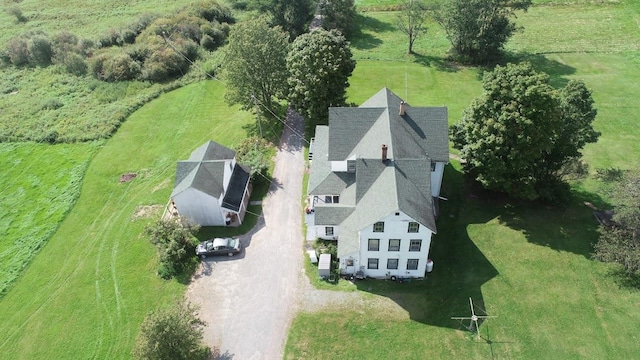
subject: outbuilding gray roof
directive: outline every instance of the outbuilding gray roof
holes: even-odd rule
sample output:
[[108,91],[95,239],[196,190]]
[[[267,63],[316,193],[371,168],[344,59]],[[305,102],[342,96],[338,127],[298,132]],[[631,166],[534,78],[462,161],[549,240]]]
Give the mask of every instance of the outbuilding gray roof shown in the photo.
[[[224,191],[224,183],[225,165],[234,159],[236,152],[213,141],[209,141],[204,144],[192,152],[188,160],[178,162],[176,170],[176,175],[174,188],[172,193],[172,197],[190,188],[196,189],[215,198],[219,198]],[[231,176],[227,190],[224,195],[222,206],[233,211],[238,211],[249,179],[250,169],[237,163],[232,170]]]

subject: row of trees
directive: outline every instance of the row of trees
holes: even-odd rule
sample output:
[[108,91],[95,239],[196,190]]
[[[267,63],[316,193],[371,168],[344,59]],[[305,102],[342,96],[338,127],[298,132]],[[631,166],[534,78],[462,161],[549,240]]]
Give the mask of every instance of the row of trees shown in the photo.
[[291,105],[312,123],[321,123],[326,122],[328,107],[345,105],[348,79],[355,67],[348,41],[338,30],[328,31],[321,29],[298,36],[290,45],[288,34],[279,27],[271,27],[266,18],[257,18],[235,25],[231,31],[224,58],[223,75],[227,83],[227,92],[224,98],[231,104],[239,104],[246,109],[254,107],[257,103],[271,110],[275,101],[288,99]]

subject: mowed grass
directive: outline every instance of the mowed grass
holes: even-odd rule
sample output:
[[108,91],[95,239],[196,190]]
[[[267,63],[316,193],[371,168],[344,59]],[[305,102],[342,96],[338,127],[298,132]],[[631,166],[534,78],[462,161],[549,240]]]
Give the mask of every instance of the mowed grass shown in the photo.
[[[597,238],[596,224],[584,201],[607,207],[608,200],[595,192],[603,185],[592,179],[575,187],[572,204],[565,209],[512,202],[481,191],[465,182],[457,164],[447,168],[442,194],[450,200],[442,203],[442,212],[431,250],[436,267],[426,280],[401,285],[383,281],[363,281],[358,286],[366,298],[385,297],[392,299],[400,310],[346,304],[341,309],[299,314],[293,322],[286,348],[285,359],[345,358],[350,357],[373,359],[402,358],[533,358],[556,359],[579,358],[637,358],[637,325],[640,320],[640,292],[621,278],[617,266],[591,260],[592,245]],[[525,33],[517,35],[507,46],[509,61],[530,61],[537,69],[547,72],[555,86],[563,86],[569,79],[582,79],[593,92],[598,115],[595,126],[602,134],[599,143],[587,145],[584,154],[593,174],[596,168],[610,167],[633,168],[638,166],[640,131],[636,95],[640,76],[639,58],[634,49],[640,39],[637,29],[628,31],[637,20],[638,6],[635,2],[579,1],[569,5],[553,1],[537,1],[528,13],[520,15],[518,21],[525,25]],[[370,23],[380,23],[354,40],[354,55],[360,59],[350,81],[349,100],[359,104],[385,85],[415,106],[447,104],[451,123],[458,121],[462,112],[481,91],[482,69],[450,66],[446,60],[446,46],[423,47],[425,43],[440,44],[442,39],[425,40],[415,50],[421,55],[414,57],[405,56],[405,37],[393,30],[390,13],[364,13]],[[451,316],[467,316],[469,296],[490,314],[498,316],[481,325],[480,339],[471,335]],[[585,20],[572,27],[566,17]],[[526,35],[529,28],[538,30],[538,35]],[[618,42],[606,42],[617,35]],[[604,21],[611,21],[611,26],[606,28]]]
[[[156,274],[157,267],[155,249],[142,234],[145,225],[159,218],[171,192],[177,160],[184,159],[196,148],[211,138],[233,148],[246,133],[243,127],[254,120],[250,114],[226,106],[222,100],[225,88],[218,82],[201,82],[164,95],[136,112],[94,157],[85,174],[81,194],[72,210],[57,231],[0,303],[0,354],[7,359],[43,359],[94,358],[101,359],[128,358],[143,317],[151,310],[169,305],[184,293],[185,286],[175,281],[163,281]],[[119,184],[120,175],[133,171],[139,175],[131,182]],[[136,218],[140,206],[154,206],[146,209],[146,217]]]
[[96,144],[64,145],[51,146],[23,143],[21,144],[0,144],[0,166],[3,170],[0,179],[0,243],[0,297],[7,291],[10,285],[22,272],[25,266],[53,234],[64,217],[74,204],[80,192],[81,181],[89,161],[97,148]]

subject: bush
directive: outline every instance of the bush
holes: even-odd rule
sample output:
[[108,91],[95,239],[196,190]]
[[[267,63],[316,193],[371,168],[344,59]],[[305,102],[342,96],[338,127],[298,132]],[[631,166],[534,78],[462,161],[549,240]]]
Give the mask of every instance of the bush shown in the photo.
[[231,11],[228,7],[224,6],[213,0],[201,0],[192,5],[192,13],[197,16],[211,22],[215,20],[222,22],[233,22],[234,20]]
[[51,44],[48,39],[44,36],[39,35],[35,35],[29,40],[28,45],[29,59],[29,63],[40,66],[45,67],[51,64],[51,61],[53,53],[52,49]]
[[238,162],[251,168],[251,177],[254,181],[259,176],[264,176],[269,167],[269,157],[271,145],[265,138],[254,136],[242,140],[238,145],[236,149],[236,157]]
[[141,325],[132,354],[135,359],[156,360],[164,359],[179,360],[183,359],[188,360],[208,359],[213,357],[212,350],[202,344],[204,322],[197,317],[197,307],[179,302],[170,308],[156,311],[147,315]]
[[177,276],[182,274],[190,268],[197,261],[195,249],[198,242],[193,236],[199,229],[198,225],[192,224],[182,217],[177,217],[168,221],[160,220],[153,225],[146,228],[146,232],[150,237],[150,241],[156,246],[159,256],[159,275],[165,279]]
[[58,60],[59,64],[63,66],[63,67],[67,72],[77,76],[82,76],[87,73],[88,67],[84,57],[78,54],[70,52],[65,54]]
[[179,75],[183,75],[188,69],[189,65],[186,59],[172,49],[168,48],[156,48],[144,63],[142,71],[142,78],[149,81],[160,82],[168,80]]
[[141,73],[141,65],[135,61],[125,53],[117,53],[113,54],[107,53],[99,57],[99,59],[96,63],[95,67],[92,69],[94,74],[98,79],[110,82],[119,81],[133,80]]
[[137,34],[134,30],[130,29],[125,29],[121,31],[120,36],[122,43],[127,44],[132,44],[135,42]]
[[16,17],[16,21],[19,23],[25,22],[28,20],[27,19],[23,14],[20,8],[16,6],[11,6],[13,7],[8,7],[6,10],[7,14],[11,15]]
[[44,110],[54,110],[60,108],[65,105],[59,100],[54,98],[50,98],[42,105],[41,109]]
[[28,64],[29,60],[29,52],[27,42],[24,38],[18,38],[11,39],[7,44],[6,54],[10,61],[14,66],[24,66]]

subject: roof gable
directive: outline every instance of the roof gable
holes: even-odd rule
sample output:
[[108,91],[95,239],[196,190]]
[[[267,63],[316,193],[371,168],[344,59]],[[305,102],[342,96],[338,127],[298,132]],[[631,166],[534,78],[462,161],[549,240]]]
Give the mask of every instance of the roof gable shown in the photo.
[[210,140],[192,152],[188,160],[191,161],[198,161],[221,160],[229,160],[235,158],[235,151],[232,150],[216,142]]

